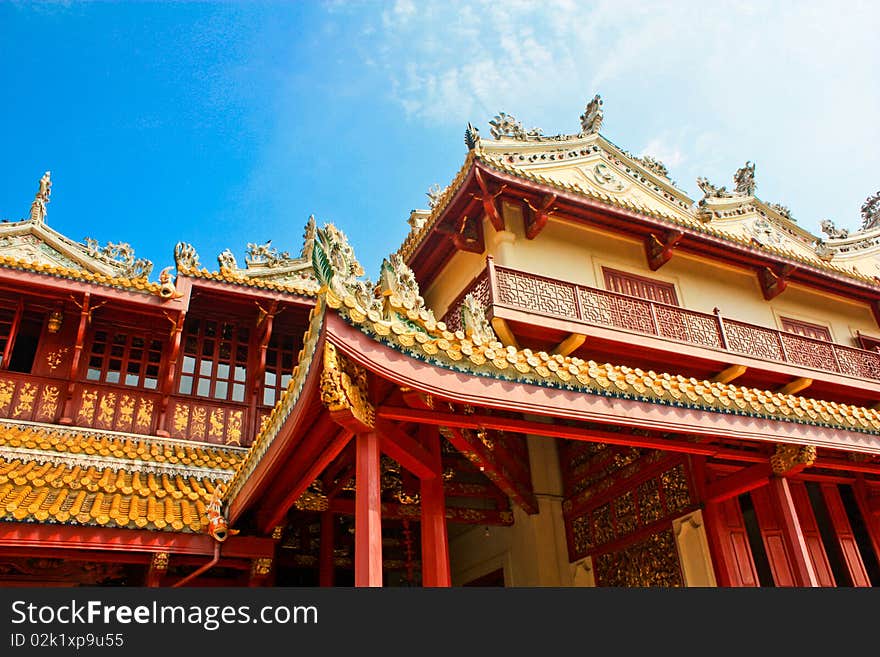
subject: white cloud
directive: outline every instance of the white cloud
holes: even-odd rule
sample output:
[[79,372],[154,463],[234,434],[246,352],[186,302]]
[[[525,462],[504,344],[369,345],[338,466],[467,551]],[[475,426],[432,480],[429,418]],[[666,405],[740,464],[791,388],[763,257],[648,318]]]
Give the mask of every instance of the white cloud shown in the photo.
[[644,143],[644,151],[663,160],[691,192],[696,175],[706,175],[722,184],[748,159],[758,162],[759,193],[771,201],[787,202],[806,227],[812,229],[824,215],[852,228],[858,221],[858,209],[865,196],[877,190],[880,153],[874,146],[880,141],[880,79],[875,72],[880,53],[875,27],[880,23],[880,4],[850,1],[843,12],[838,3],[813,1],[797,3],[703,2],[652,3],[641,0],[535,2],[531,0],[452,2],[436,0],[400,0],[381,14],[382,28],[372,35],[370,55],[389,80],[387,90],[414,124],[484,124],[499,110],[515,115],[527,127],[540,126],[548,133],[574,132],[584,103],[599,91],[605,100],[605,134],[632,151]]

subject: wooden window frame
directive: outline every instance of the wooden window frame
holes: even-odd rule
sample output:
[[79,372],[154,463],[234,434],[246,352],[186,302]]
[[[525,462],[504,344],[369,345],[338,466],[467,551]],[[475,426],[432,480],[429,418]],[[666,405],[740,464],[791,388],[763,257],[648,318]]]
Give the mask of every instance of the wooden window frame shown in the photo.
[[[251,357],[254,328],[248,325],[246,320],[236,317],[220,317],[208,315],[187,318],[183,330],[181,364],[175,387],[176,394],[211,400],[244,404],[248,404],[248,377],[252,368]],[[229,358],[221,356],[222,345],[229,342]],[[202,381],[209,382],[205,395],[198,391]],[[229,337],[225,337],[223,332],[227,326],[232,327]],[[225,375],[221,374],[222,367],[228,368]],[[212,324],[215,334],[209,334]],[[239,357],[243,347],[244,358]],[[234,398],[239,391],[241,399]],[[207,373],[205,366],[210,363]],[[195,331],[191,328],[197,323]],[[242,370],[240,379],[238,369]],[[213,342],[208,348],[208,341]]]
[[[159,388],[163,366],[162,357],[166,347],[164,340],[153,332],[115,326],[110,324],[98,324],[91,333],[84,370],[81,377],[85,381],[110,385],[117,385],[154,391]],[[128,367],[135,362],[138,366],[137,381],[130,384],[129,379],[132,375]],[[108,380],[108,376],[113,372],[118,372],[120,378],[116,381]],[[111,369],[110,364],[114,360],[120,361],[119,370]],[[147,376],[150,367],[156,368],[154,374]],[[133,343],[138,339],[144,341],[141,347]],[[142,352],[139,357],[132,355],[138,351]],[[151,379],[154,385],[146,385]],[[120,337],[124,338],[121,342],[116,339]],[[120,350],[114,354],[114,349]],[[93,371],[98,374],[92,376]],[[156,358],[151,358],[152,353]],[[99,344],[102,349],[98,350]]]
[[[679,301],[675,285],[666,281],[659,280],[608,267],[602,266],[602,270],[605,289],[615,293],[642,299],[647,301],[680,307]],[[662,293],[653,297],[649,295],[631,293],[620,291],[613,282],[614,277],[631,283],[635,287],[643,286],[665,292],[669,295],[666,299],[662,298]]]
[[[266,348],[266,366],[261,383],[257,405],[266,408],[271,408],[277,403],[292,378],[293,371],[297,364],[297,357],[302,345],[293,335],[285,333],[273,333]],[[267,403],[267,397],[271,393],[271,401]]]
[[23,304],[21,299],[16,301],[3,299],[0,302],[0,370],[7,370],[14,346],[16,333],[20,324],[23,313]]
[[[823,325],[779,315],[779,320],[782,331],[811,339],[829,342],[833,342],[832,334],[829,327]],[[799,327],[807,331],[822,332],[826,337],[816,337],[815,335],[802,333],[795,329]]]

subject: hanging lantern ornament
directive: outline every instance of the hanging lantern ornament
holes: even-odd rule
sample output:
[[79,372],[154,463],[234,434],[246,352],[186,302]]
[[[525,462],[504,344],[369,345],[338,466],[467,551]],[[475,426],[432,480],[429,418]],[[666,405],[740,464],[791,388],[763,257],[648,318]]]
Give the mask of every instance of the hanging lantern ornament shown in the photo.
[[51,334],[55,334],[60,330],[63,320],[63,313],[60,307],[56,307],[49,316],[48,321],[48,332]]

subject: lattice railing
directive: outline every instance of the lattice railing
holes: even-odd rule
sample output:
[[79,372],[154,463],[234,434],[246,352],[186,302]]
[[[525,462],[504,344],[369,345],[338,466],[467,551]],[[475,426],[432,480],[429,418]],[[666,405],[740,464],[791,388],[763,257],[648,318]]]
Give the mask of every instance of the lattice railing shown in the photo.
[[721,317],[719,313],[708,314],[595,288],[575,284],[490,264],[457,298],[444,318],[448,328],[453,331],[461,328],[461,304],[466,294],[473,292],[484,307],[499,305],[538,314],[559,317],[596,326],[613,327],[696,345],[727,350],[763,360],[779,361],[854,377],[880,380],[880,353],[841,345]]

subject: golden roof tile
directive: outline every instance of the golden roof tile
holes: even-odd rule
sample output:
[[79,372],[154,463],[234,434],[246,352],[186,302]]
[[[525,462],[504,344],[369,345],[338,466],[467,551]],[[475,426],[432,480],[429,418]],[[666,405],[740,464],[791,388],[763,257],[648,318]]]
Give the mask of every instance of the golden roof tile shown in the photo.
[[228,270],[221,270],[212,272],[206,269],[189,268],[179,267],[178,273],[186,276],[250,287],[275,291],[309,297],[316,297],[318,290],[317,284],[307,279],[296,283],[289,282],[283,283],[267,280],[260,277],[251,277],[239,275]]
[[0,255],[0,267],[49,275],[55,277],[92,283],[125,290],[142,292],[162,297],[162,285],[157,282],[151,282],[145,278],[132,279],[111,276],[100,273],[93,273],[89,271],[27,260],[7,255]]

